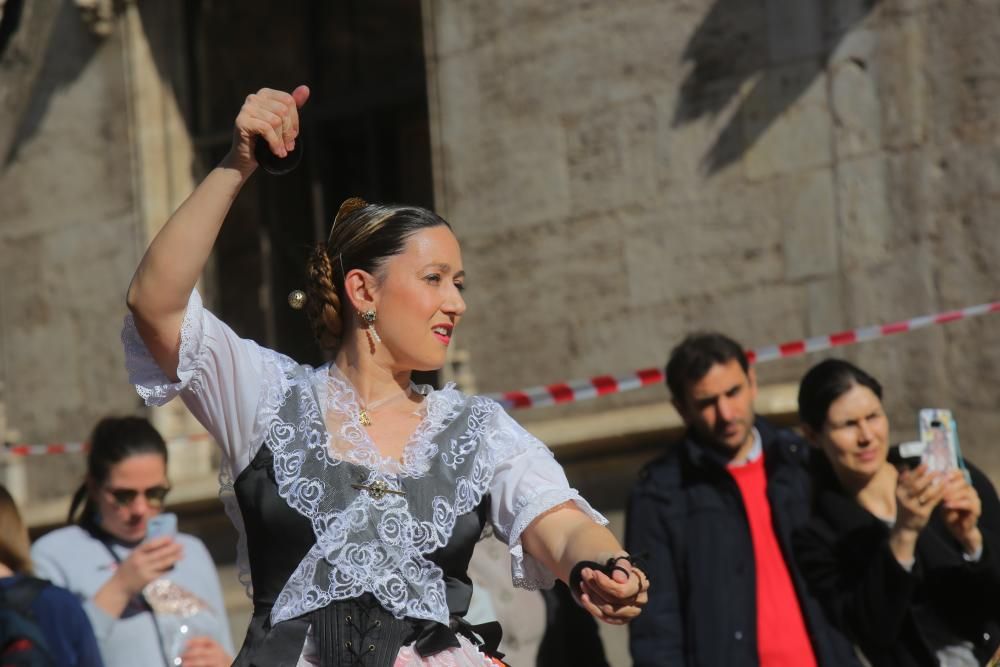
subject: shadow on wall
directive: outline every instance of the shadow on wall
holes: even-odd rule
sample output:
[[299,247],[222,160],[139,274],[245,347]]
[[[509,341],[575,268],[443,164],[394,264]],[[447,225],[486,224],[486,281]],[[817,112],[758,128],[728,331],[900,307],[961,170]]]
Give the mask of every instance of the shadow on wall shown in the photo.
[[[54,95],[77,79],[93,57],[102,41],[100,37],[82,27],[81,11],[70,0],[63,0],[54,16],[47,19],[51,24],[46,30],[30,23],[14,27],[10,39],[34,41],[43,39],[38,32],[49,36],[42,44],[35,44],[29,54],[11,44],[11,48],[5,50],[0,66],[0,76],[4,83],[18,88],[17,95],[25,95],[14,112],[16,116],[8,120],[15,123],[11,133],[0,133],[7,145],[0,144],[5,166],[10,164],[17,158],[18,152],[37,132],[46,115]],[[40,60],[29,69],[16,61],[31,57]],[[9,72],[21,75],[8,80],[5,75]],[[39,10],[36,14],[45,14]]]
[[682,58],[692,65],[682,85],[673,120],[674,128],[722,112],[738,95],[744,98],[703,159],[703,168],[710,173],[715,172],[738,160],[765,133],[772,123],[802,95],[822,72],[843,38],[872,12],[881,0],[854,0],[846,2],[827,0],[717,0],[687,43]]

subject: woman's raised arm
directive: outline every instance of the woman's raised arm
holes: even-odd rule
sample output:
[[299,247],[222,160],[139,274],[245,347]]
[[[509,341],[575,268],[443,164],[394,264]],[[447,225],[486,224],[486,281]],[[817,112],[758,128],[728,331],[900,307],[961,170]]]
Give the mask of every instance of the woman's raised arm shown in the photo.
[[299,131],[298,109],[309,99],[309,88],[300,85],[291,94],[266,88],[248,96],[236,119],[231,150],[174,213],[155,237],[140,262],[128,290],[127,304],[133,315],[138,332],[158,365],[171,380],[176,380],[181,327],[189,297],[204,268],[223,222],[236,196],[257,167],[254,152],[256,141],[262,137],[276,156],[283,157],[294,148]]

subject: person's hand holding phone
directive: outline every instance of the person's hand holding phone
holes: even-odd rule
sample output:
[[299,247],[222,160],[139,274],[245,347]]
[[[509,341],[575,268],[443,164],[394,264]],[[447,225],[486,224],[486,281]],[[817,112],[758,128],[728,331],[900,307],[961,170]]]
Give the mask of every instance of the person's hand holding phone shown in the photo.
[[944,491],[944,485],[940,475],[929,470],[924,463],[914,469],[901,471],[897,480],[896,499],[896,520],[890,534],[890,547],[897,560],[902,564],[910,564],[914,561],[916,543],[919,535],[926,526],[935,508],[941,501]]
[[129,596],[137,595],[150,583],[171,569],[183,556],[182,546],[174,539],[177,528],[176,514],[163,513],[150,518],[148,522],[146,539],[135,548],[130,555],[119,564],[114,577]]
[[964,473],[959,470],[951,470],[945,477],[943,486],[942,517],[949,531],[962,546],[965,553],[969,555],[977,554],[983,545],[983,537],[978,525],[982,510],[981,500],[975,489],[968,481]]

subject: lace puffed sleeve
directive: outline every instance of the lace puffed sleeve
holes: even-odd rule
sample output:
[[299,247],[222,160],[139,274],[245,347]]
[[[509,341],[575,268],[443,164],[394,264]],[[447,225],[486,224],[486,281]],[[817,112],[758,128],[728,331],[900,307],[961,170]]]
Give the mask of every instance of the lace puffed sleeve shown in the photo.
[[596,522],[604,526],[608,521],[590,505],[575,489],[571,488],[563,470],[548,448],[516,422],[504,410],[499,409],[489,436],[489,445],[496,451],[502,453],[496,466],[491,491],[491,520],[497,537],[508,544],[512,560],[512,577],[514,585],[528,589],[547,588],[554,584],[555,578],[540,562],[524,551],[521,538],[524,531],[535,519],[550,509],[567,502],[573,502]]
[[265,387],[282,383],[280,378],[269,376],[280,374],[279,364],[270,358],[281,356],[239,336],[204,307],[199,293],[195,290],[190,297],[181,328],[178,366],[176,372],[178,382],[172,382],[159,367],[139,335],[131,314],[126,316],[122,334],[129,380],[148,406],[160,406],[179,395],[193,414],[221,446],[235,476],[247,465],[261,439],[255,417]]

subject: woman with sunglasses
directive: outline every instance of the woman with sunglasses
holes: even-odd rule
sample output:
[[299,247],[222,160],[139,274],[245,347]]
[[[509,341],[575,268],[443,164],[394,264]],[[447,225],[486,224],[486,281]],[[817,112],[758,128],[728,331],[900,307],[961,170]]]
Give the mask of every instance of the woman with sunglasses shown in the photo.
[[173,666],[179,657],[185,667],[217,667],[231,664],[232,646],[220,586],[213,561],[201,541],[187,534],[165,535],[146,540],[149,521],[161,513],[170,486],[167,477],[167,448],[161,436],[147,420],[138,417],[107,418],[98,423],[91,437],[86,478],[72,500],[68,526],[49,533],[34,543],[32,554],[37,574],[75,592],[82,600],[94,629],[107,667],[162,664]]
[[425,208],[346,200],[334,219],[328,241],[314,249],[306,273],[305,305],[315,336],[332,362],[313,369],[239,336],[203,307],[195,287],[233,200],[257,166],[255,150],[262,141],[280,158],[295,150],[299,108],[310,94],[304,85],[291,93],[265,89],[248,97],[236,120],[231,151],[163,226],[142,259],[128,292],[129,317],[123,336],[131,379],[146,400],[157,405],[179,395],[221,446],[227,503],[243,537],[241,554],[252,578],[254,611],[237,665],[322,665],[481,667],[492,664],[499,633],[469,627],[464,618],[471,596],[468,562],[487,522],[509,547],[514,582],[525,587],[547,587],[557,577],[572,583],[577,599],[591,614],[610,623],[623,624],[639,613],[649,584],[593,509],[572,489],[550,451],[515,422],[494,400],[463,394],[451,385],[439,390],[411,383],[412,371],[440,369],[466,307],[462,293],[466,278],[459,244],[448,222]]

